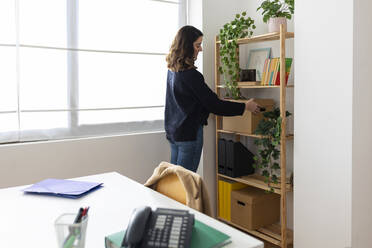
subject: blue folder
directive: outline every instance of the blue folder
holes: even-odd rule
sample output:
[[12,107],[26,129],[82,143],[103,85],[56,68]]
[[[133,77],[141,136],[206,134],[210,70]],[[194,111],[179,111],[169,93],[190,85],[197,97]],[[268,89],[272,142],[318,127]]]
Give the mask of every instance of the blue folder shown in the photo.
[[102,187],[102,183],[91,182],[81,181],[66,180],[62,179],[50,179],[46,179],[35,184],[22,190],[26,193],[33,194],[38,194],[55,196],[71,198],[75,199],[83,196],[89,193]]

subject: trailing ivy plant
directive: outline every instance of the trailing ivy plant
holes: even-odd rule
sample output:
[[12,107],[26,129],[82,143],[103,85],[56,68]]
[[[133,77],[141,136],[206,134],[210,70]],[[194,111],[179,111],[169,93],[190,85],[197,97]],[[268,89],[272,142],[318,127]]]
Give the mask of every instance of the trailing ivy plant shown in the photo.
[[[264,112],[263,114],[264,118],[260,121],[255,131],[255,134],[264,136],[263,137],[254,141],[258,148],[258,155],[254,157],[255,162],[253,167],[261,169],[261,174],[265,177],[265,181],[270,187],[270,191],[272,192],[275,190],[270,185],[271,183],[278,184],[278,177],[277,175],[280,168],[278,161],[280,154],[279,148],[281,140],[281,125],[282,119],[280,115],[280,108],[276,108],[272,111]],[[286,118],[292,114],[286,110]]]
[[280,17],[284,17],[291,20],[292,14],[294,14],[294,0],[266,0],[262,2],[261,6],[257,8],[257,10],[262,9],[263,20],[265,23],[271,18]]
[[237,43],[237,39],[240,38],[250,37],[253,33],[253,29],[255,29],[254,21],[251,17],[246,17],[246,12],[242,12],[241,15],[236,13],[235,19],[229,23],[225,24],[221,30],[220,28],[219,38],[221,42],[220,49],[221,62],[222,66],[219,67],[219,71],[223,76],[226,88],[227,89],[226,96],[235,99],[241,99],[242,97],[241,93],[237,86],[237,82],[239,81],[240,70],[239,63],[239,55],[237,52],[238,45]]

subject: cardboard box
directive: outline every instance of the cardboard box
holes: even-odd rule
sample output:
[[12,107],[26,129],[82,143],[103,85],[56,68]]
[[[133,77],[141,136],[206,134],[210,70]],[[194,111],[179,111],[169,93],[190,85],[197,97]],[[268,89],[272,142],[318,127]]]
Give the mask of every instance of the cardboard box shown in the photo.
[[256,188],[252,187],[248,187],[238,190],[232,191],[231,196],[231,220],[232,222],[250,230],[261,228],[261,227],[276,223],[280,220],[280,195],[273,193],[267,193],[263,190]]
[[[253,134],[259,122],[263,117],[263,113],[255,114],[254,114],[246,110],[242,116],[225,117],[227,116],[223,116],[222,126],[223,130],[231,131],[236,132],[242,133]],[[255,99],[255,103],[256,102],[261,106],[266,108],[266,111],[270,111],[272,110],[274,105],[274,101],[271,99]],[[236,100],[236,102],[245,102],[248,100]]]

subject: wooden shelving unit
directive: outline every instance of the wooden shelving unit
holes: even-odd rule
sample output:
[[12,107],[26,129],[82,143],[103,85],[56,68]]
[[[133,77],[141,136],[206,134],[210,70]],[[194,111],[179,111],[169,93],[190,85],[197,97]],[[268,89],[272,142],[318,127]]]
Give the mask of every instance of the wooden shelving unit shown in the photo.
[[[285,66],[280,66],[280,86],[274,86],[260,85],[260,82],[238,82],[238,87],[242,89],[270,89],[275,88],[279,89],[280,99],[280,109],[282,120],[282,127],[280,151],[281,151],[280,162],[281,172],[279,185],[269,185],[274,188],[274,193],[279,194],[281,198],[281,218],[280,225],[275,224],[255,230],[249,230],[235,223],[219,218],[218,219],[226,223],[282,248],[286,248],[293,243],[293,231],[287,228],[287,207],[286,196],[287,192],[293,191],[292,185],[287,182],[286,175],[286,141],[293,139],[293,134],[286,134],[286,120],[285,116],[286,110],[286,90],[294,87],[294,85],[285,85]],[[222,117],[216,115],[216,174],[217,180],[223,178],[242,183],[247,185],[265,190],[271,189],[264,181],[263,177],[256,174],[234,178],[218,173],[218,139],[220,134],[225,133],[231,134],[236,136],[238,140],[242,136],[254,138],[262,138],[262,136],[228,131],[222,129]],[[290,32],[283,32],[283,27],[281,27],[281,31],[276,33],[271,33],[255,36],[248,38],[238,39],[238,45],[260,42],[278,40],[280,43],[280,64],[285,65],[285,39],[294,38],[294,33]],[[215,91],[217,95],[221,96],[221,90],[225,86],[220,84],[220,74],[218,69],[220,65],[220,42],[216,36],[215,45]],[[218,195],[218,182],[217,185],[217,203],[219,202]],[[217,212],[219,212],[219,204],[217,204]]]

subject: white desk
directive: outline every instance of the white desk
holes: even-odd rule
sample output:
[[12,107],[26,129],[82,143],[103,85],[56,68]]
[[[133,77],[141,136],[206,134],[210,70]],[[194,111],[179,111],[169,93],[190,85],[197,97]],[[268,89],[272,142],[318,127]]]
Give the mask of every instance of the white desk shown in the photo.
[[157,207],[176,208],[187,209],[194,213],[197,219],[231,236],[232,243],[226,247],[264,248],[262,242],[246,234],[177,202],[154,191],[126,177],[114,172],[78,178],[75,180],[83,180],[104,183],[104,187],[87,195],[80,199],[70,199],[64,198],[25,194],[20,190],[26,187],[24,186],[2,189],[0,191],[0,247],[52,248],[57,246],[56,236],[54,226],[55,219],[62,213],[74,213],[78,211],[79,207],[90,206],[86,243],[86,248],[104,248],[104,236],[120,231],[126,227],[131,213],[134,208],[139,206],[148,205],[153,208]]

